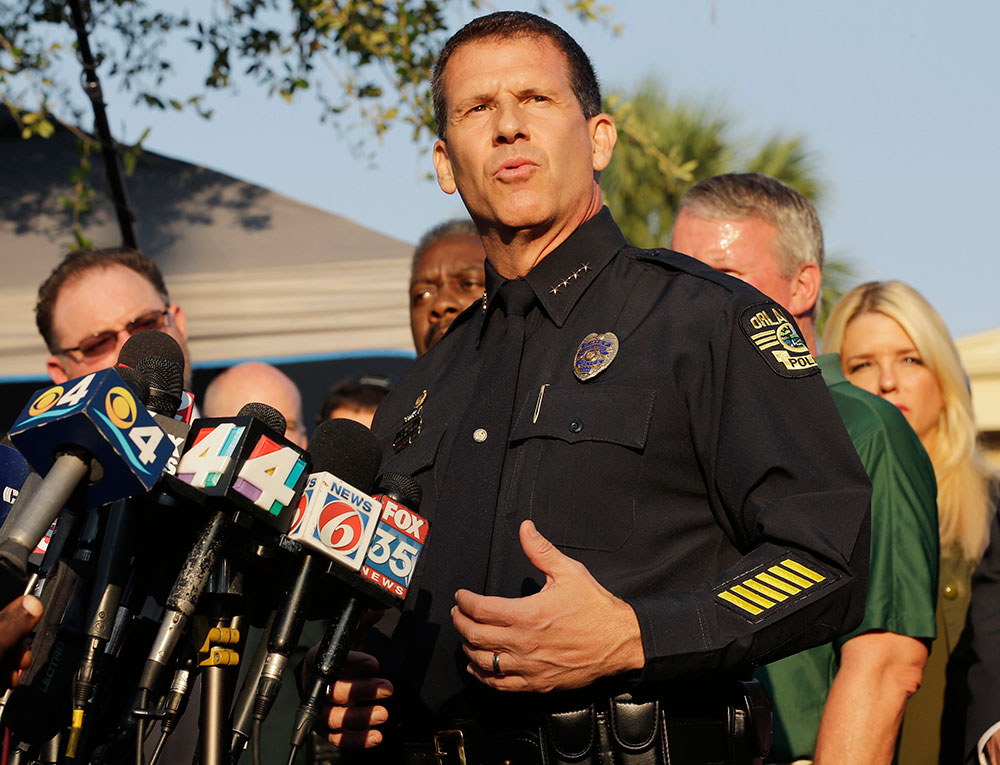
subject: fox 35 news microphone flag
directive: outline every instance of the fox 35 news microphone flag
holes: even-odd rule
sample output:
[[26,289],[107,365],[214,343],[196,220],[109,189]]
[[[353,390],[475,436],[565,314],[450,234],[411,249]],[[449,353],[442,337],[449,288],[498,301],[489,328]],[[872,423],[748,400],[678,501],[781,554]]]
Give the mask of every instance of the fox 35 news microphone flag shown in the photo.
[[408,591],[413,574],[427,538],[429,527],[427,521],[401,502],[405,499],[414,504],[420,500],[419,491],[413,497],[404,497],[405,492],[395,490],[405,485],[394,481],[386,483],[384,475],[379,497],[372,497],[351,491],[349,487],[318,483],[311,487],[314,494],[307,499],[307,512],[298,520],[303,528],[297,535],[300,540],[312,538],[333,548],[342,547],[339,553],[343,565],[332,565],[330,571],[349,586],[339,613],[330,623],[319,645],[311,668],[312,680],[304,689],[303,700],[297,711],[291,736],[291,763],[318,719],[328,685],[337,679],[346,659],[349,644],[363,610],[368,607],[401,607]]

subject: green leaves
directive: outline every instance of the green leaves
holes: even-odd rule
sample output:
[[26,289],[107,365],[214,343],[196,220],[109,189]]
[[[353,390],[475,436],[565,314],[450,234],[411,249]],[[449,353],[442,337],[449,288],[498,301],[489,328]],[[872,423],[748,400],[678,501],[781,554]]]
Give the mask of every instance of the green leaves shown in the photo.
[[[311,96],[321,107],[320,120],[342,128],[341,136],[360,149],[396,125],[404,124],[415,142],[434,137],[435,127],[429,89],[432,68],[438,52],[450,33],[444,10],[457,7],[477,13],[488,8],[477,0],[462,4],[457,0],[228,0],[224,2],[187,4],[190,10],[174,11],[184,5],[163,0],[90,0],[85,4],[91,45],[104,92],[128,91],[138,103],[156,110],[190,111],[206,119],[212,115],[208,103],[212,93],[251,83],[290,103]],[[89,107],[79,88],[80,67],[75,59],[75,32],[66,20],[64,4],[48,0],[19,0],[0,4],[0,99],[13,113],[24,138],[52,136],[57,121],[70,129]],[[80,219],[89,208],[93,192],[87,182],[89,163],[85,153],[73,174],[74,196],[65,202],[73,212],[78,244]],[[591,0],[563,0],[563,5],[581,18],[609,28],[610,7]],[[177,93],[175,63],[179,57],[192,58],[201,69],[196,93]],[[122,155],[127,173],[134,168],[145,135]],[[81,133],[77,136],[89,147],[93,140]]]
[[[601,185],[605,200],[629,241],[641,247],[669,247],[670,232],[684,192],[696,182],[725,172],[761,172],[787,183],[815,202],[821,195],[822,187],[801,137],[772,136],[756,149],[750,140],[735,134],[731,121],[720,113],[681,102],[671,102],[664,87],[654,80],[647,80],[626,96],[612,94],[605,100],[605,109],[616,121],[619,137],[611,164],[602,174]],[[818,326],[820,333],[827,314],[853,278],[853,270],[849,261],[828,256],[824,268],[824,278]]]
[[730,120],[718,112],[680,102],[671,103],[664,86],[649,78],[625,97],[614,93],[606,99],[605,108],[615,119],[620,136],[610,167],[602,174],[601,184],[605,199],[629,240],[638,246],[651,247],[668,246],[671,228],[684,192],[697,181],[722,173],[734,171],[754,171],[766,173],[793,186],[811,199],[817,196],[820,187],[800,139],[773,137],[757,150],[749,146],[750,141],[733,135]]
[[[459,0],[229,0],[225,3],[194,3],[189,11],[173,12],[174,4],[159,0],[90,0],[91,41],[107,93],[118,87],[135,93],[137,102],[159,110],[192,108],[203,117],[211,112],[201,104],[209,92],[231,88],[246,78],[289,103],[310,94],[324,107],[321,118],[338,124],[351,113],[376,136],[400,122],[409,125],[414,140],[433,137],[434,127],[428,86],[435,57],[449,34],[444,11]],[[11,4],[0,5],[0,95],[27,111],[26,103],[49,99],[58,114],[80,100],[73,57],[60,54],[72,50],[73,32],[63,19],[62,6],[49,0],[21,0],[16,11]],[[179,44],[201,63],[203,92],[184,95],[169,91]],[[563,5],[578,17],[610,28],[611,6],[592,0],[564,0]],[[479,2],[470,2],[473,12],[481,11]]]

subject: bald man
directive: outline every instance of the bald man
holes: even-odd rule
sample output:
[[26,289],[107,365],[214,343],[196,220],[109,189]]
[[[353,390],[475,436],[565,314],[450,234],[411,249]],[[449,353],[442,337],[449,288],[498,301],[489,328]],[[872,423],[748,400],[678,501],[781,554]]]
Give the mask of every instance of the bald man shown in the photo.
[[302,416],[302,405],[301,394],[293,381],[276,367],[262,362],[246,362],[232,367],[222,372],[211,382],[206,390],[202,405],[203,415],[207,417],[234,417],[245,404],[253,402],[263,403],[273,407],[283,415],[287,424],[285,437],[302,448],[307,448],[307,438]]

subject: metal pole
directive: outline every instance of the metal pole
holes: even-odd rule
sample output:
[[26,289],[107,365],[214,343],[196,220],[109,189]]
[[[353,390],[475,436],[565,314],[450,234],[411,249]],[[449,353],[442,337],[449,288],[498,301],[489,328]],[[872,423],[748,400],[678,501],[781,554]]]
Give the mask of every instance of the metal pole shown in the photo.
[[95,121],[95,132],[101,145],[107,179],[111,194],[111,200],[116,210],[124,246],[138,249],[138,242],[134,227],[135,216],[129,206],[123,176],[119,162],[117,146],[111,134],[106,112],[102,89],[97,76],[96,65],[89,44],[83,11],[79,0],[68,0],[71,24],[77,33],[78,56],[83,69],[83,87],[92,104]]

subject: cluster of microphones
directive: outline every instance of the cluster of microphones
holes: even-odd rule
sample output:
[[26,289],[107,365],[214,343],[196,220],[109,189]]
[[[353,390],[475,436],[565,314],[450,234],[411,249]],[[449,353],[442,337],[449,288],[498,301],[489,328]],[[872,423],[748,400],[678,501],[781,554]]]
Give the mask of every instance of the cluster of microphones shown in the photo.
[[[349,420],[330,420],[317,427],[307,452],[286,439],[282,414],[264,404],[247,404],[236,417],[191,419],[191,398],[183,389],[183,355],[177,343],[165,333],[150,331],[134,334],[122,348],[117,366],[35,392],[0,447],[0,469],[10,510],[0,529],[0,607],[28,591],[42,599],[44,614],[30,639],[31,663],[2,701],[3,755],[9,763],[147,763],[145,740],[159,732],[147,762],[154,765],[185,710],[195,674],[201,674],[200,761],[205,765],[234,764],[248,747],[259,762],[261,727],[272,707],[307,618],[329,621],[312,663],[297,677],[302,701],[290,725],[290,763],[315,727],[330,686],[341,673],[362,613],[402,605],[429,530],[419,514],[420,489],[410,476],[379,472],[382,451],[370,429]],[[250,623],[265,629],[257,653],[248,661],[241,655]],[[231,681],[233,667],[244,666],[238,694]]]

